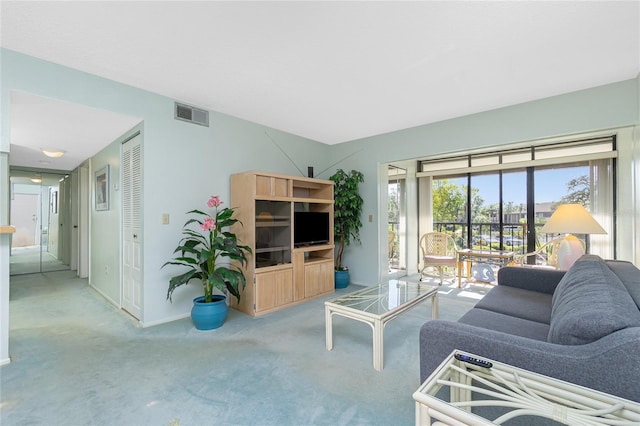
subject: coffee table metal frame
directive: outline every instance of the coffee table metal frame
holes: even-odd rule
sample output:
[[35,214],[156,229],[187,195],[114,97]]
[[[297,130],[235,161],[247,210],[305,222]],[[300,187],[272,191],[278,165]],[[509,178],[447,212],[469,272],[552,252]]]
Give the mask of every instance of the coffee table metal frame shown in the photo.
[[[330,352],[333,348],[333,315],[338,315],[368,324],[373,330],[373,367],[380,372],[383,368],[384,342],[384,328],[387,323],[429,298],[432,300],[432,319],[438,319],[438,288],[424,284],[394,280],[388,283],[370,287],[325,302],[326,349]],[[395,286],[399,292],[404,292],[404,298],[400,303],[389,298],[389,286]]]

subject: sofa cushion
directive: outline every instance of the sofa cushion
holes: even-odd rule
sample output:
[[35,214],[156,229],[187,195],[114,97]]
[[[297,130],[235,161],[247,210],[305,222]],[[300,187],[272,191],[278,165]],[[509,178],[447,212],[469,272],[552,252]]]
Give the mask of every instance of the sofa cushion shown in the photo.
[[552,295],[508,286],[501,286],[499,285],[495,287],[476,304],[475,308],[487,310],[541,323],[550,324],[552,301]]
[[640,270],[634,266],[631,262],[626,261],[608,260],[605,262],[609,268],[619,277],[623,284],[627,289],[636,304],[640,310]]
[[597,340],[616,331],[634,326],[640,326],[640,312],[626,288],[618,278],[601,258],[587,255],[579,259],[569,270],[558,285],[552,299],[552,310],[548,342],[553,343],[571,345],[586,344]]
[[473,308],[460,318],[459,323],[475,326],[508,334],[542,341],[546,341],[549,331],[549,325],[541,323],[482,309]]
[[538,268],[530,268],[518,266],[508,266],[498,269],[498,286],[508,286],[553,295],[557,286],[564,275],[567,271],[562,271]]

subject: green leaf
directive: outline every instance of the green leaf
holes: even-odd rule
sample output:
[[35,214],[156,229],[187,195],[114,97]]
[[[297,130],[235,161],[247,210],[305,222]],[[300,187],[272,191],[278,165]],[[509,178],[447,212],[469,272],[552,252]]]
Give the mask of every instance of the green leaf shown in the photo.
[[[167,295],[169,301],[175,288],[188,282],[193,279],[200,279],[204,287],[205,296],[210,295],[213,287],[217,288],[222,291],[226,291],[240,299],[239,287],[247,285],[242,270],[236,265],[247,265],[247,254],[252,252],[250,247],[238,244],[237,236],[227,229],[239,222],[233,216],[234,210],[230,208],[216,209],[215,219],[216,223],[215,229],[208,232],[190,228],[193,224],[203,225],[204,219],[213,217],[200,210],[194,209],[187,213],[200,216],[196,218],[189,218],[183,227],[182,232],[183,236],[174,252],[177,256],[172,260],[165,263],[162,267],[170,264],[187,267],[188,271],[171,278]],[[221,257],[226,259],[218,265],[216,264]],[[236,263],[229,264],[229,260]]]
[[341,260],[345,244],[349,246],[352,240],[360,243],[360,238],[359,234],[362,223],[360,218],[362,213],[363,200],[359,193],[359,183],[364,182],[364,176],[361,172],[354,170],[347,174],[343,169],[339,169],[329,178],[335,183],[334,190],[334,241],[338,244],[336,256],[336,266],[341,267]]
[[201,272],[194,269],[192,269],[180,275],[172,277],[169,282],[169,286],[167,294],[167,299],[172,301],[172,294],[175,289],[180,286],[187,284],[191,280],[196,278],[199,279],[202,277]]
[[205,216],[209,216],[210,215],[200,210],[196,209],[195,209],[188,212],[186,213],[189,214],[197,214]]
[[226,289],[240,301],[241,291],[246,287],[246,281],[244,276],[241,271],[234,269],[219,268],[215,271],[223,278],[225,285]]

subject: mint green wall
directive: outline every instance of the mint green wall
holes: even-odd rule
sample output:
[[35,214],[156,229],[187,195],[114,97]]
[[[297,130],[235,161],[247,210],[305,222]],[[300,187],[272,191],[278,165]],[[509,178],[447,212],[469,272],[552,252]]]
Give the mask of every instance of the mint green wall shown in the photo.
[[[116,305],[120,305],[120,268],[121,254],[120,245],[121,211],[122,205],[119,192],[114,190],[114,183],[119,183],[120,171],[120,139],[111,144],[90,159],[91,192],[89,213],[90,217],[90,270],[89,274],[90,284],[106,298]],[[109,210],[95,211],[95,197],[93,181],[96,171],[100,170],[109,165],[110,184],[108,188],[109,194]]]
[[[361,231],[362,246],[352,246],[346,250],[344,263],[350,266],[353,283],[374,284],[378,279],[378,268],[372,267],[372,259],[378,259],[378,242],[386,243],[386,236],[379,240],[378,193],[378,164],[474,149],[504,145],[563,135],[634,125],[640,123],[638,107],[638,78],[599,87],[458,118],[341,144],[330,147],[330,157],[337,161],[344,158],[336,167],[361,170],[365,176],[365,182],[361,187],[364,203],[363,227]],[[367,221],[370,214],[375,216],[373,222]],[[625,179],[632,179],[626,171],[620,171],[627,174]],[[640,215],[640,207],[636,211]]]
[[[2,48],[1,53],[1,150],[9,150],[9,133],[10,91],[17,90],[141,118],[144,127],[143,148],[144,176],[143,196],[144,222],[144,312],[142,322],[147,325],[189,315],[192,298],[201,292],[196,285],[181,289],[173,295],[173,304],[165,301],[167,284],[172,270],[159,268],[169,259],[179,239],[186,211],[196,208],[205,208],[209,195],[220,195],[223,201],[229,201],[229,174],[249,170],[264,170],[296,175],[301,175],[296,166],[306,174],[306,166],[313,166],[319,171],[330,164],[326,145],[223,114],[211,112],[209,128],[174,120],[173,104],[174,100],[92,75],[57,65]],[[120,253],[120,231],[111,217],[107,222],[108,229],[101,230],[101,239],[92,238],[92,247],[99,243],[101,253]],[[116,295],[118,276],[110,269],[111,279],[98,278],[100,266],[92,269],[93,277],[101,291],[110,298]],[[161,225],[161,213],[170,213],[170,225]],[[294,165],[274,144],[272,137],[296,164]],[[113,147],[108,147],[106,155],[111,157]],[[96,161],[103,161],[102,154],[96,157]]]

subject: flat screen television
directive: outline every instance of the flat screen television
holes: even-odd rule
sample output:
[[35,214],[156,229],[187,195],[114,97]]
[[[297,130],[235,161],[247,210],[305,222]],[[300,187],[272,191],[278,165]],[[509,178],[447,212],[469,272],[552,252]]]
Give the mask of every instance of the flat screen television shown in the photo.
[[329,232],[332,232],[329,228],[329,213],[325,212],[294,212],[294,246],[299,247],[313,245],[327,244],[330,240]]

